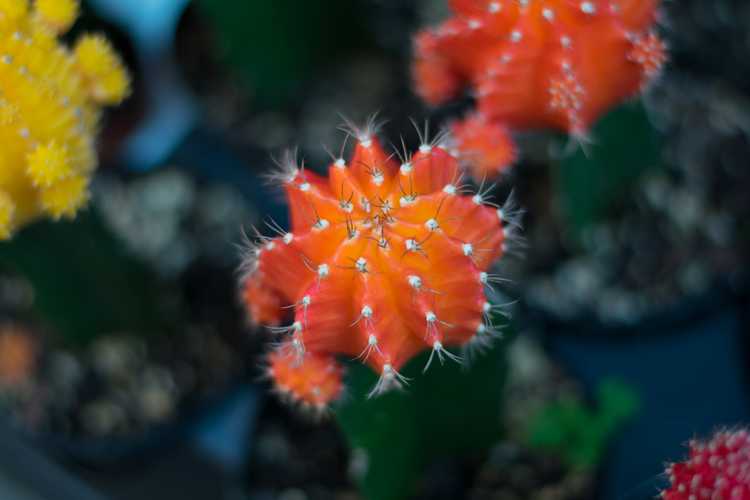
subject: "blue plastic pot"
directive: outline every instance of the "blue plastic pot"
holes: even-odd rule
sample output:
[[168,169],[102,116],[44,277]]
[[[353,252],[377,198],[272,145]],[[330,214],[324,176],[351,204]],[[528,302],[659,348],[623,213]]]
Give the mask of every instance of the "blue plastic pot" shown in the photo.
[[610,500],[652,499],[665,482],[664,462],[681,460],[686,455],[685,442],[694,437],[706,437],[718,428],[750,424],[750,397],[745,339],[747,328],[743,318],[747,304],[740,295],[726,288],[718,288],[699,298],[685,300],[676,306],[644,318],[635,324],[626,326],[605,325],[593,318],[564,321],[538,311],[527,311],[528,318],[539,326],[548,352],[582,383],[591,395],[600,380],[614,377],[624,381],[639,393],[641,406],[639,412],[626,428],[616,437],[602,466],[599,498]]

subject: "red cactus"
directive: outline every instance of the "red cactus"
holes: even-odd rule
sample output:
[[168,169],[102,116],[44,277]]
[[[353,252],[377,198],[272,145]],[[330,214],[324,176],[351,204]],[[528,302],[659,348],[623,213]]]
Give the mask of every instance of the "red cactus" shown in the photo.
[[700,499],[721,500],[750,500],[750,434],[745,429],[734,432],[719,432],[708,442],[691,441],[689,445],[690,450],[689,459],[684,462],[670,465],[667,470],[671,484],[670,488],[661,493],[661,497],[667,500],[696,500]]
[[[451,99],[464,87],[471,87],[476,95],[478,110],[490,122],[497,122],[516,130],[548,127],[563,130],[580,137],[585,137],[591,124],[613,106],[639,93],[658,73],[666,58],[665,45],[654,32],[658,0],[451,0],[451,6],[456,15],[437,28],[421,32],[415,39],[415,59],[413,70],[417,91],[427,102],[436,105]],[[482,169],[488,175],[503,167],[497,164],[489,171],[486,164]]]
[[398,370],[410,359],[425,349],[432,349],[430,360],[460,359],[448,346],[483,345],[494,332],[489,320],[491,309],[484,288],[500,279],[487,270],[504,253],[518,226],[519,211],[507,203],[503,208],[491,203],[483,189],[472,196],[465,194],[458,163],[442,146],[424,143],[413,156],[403,158],[400,165],[384,152],[371,126],[353,133],[358,140],[349,163],[340,157],[330,165],[328,178],[315,174],[288,157],[275,177],[283,184],[290,206],[291,232],[272,224],[277,237],[260,237],[248,253],[243,280],[243,297],[255,322],[278,326],[291,308],[295,310],[292,325],[271,329],[287,336],[271,355],[269,373],[279,389],[298,400],[319,408],[340,395],[341,373],[334,355],[343,355],[360,359],[381,375],[373,395],[405,382]]

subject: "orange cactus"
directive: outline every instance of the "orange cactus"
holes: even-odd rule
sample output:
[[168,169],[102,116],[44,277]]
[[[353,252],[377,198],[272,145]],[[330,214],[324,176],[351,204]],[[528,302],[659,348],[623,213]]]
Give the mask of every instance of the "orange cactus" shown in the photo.
[[319,409],[340,395],[342,372],[334,356],[342,355],[361,360],[381,375],[372,395],[399,386],[407,380],[398,372],[408,360],[427,348],[432,350],[429,362],[461,359],[448,346],[482,346],[496,333],[489,319],[495,307],[489,304],[485,289],[501,279],[487,272],[517,235],[520,212],[507,202],[502,208],[491,203],[485,190],[467,196],[457,161],[441,145],[423,143],[415,155],[402,157],[401,165],[383,151],[372,125],[354,132],[357,142],[350,160],[338,158],[330,165],[328,178],[310,172],[288,155],[275,177],[283,186],[290,205],[292,231],[287,232],[272,223],[277,237],[261,237],[248,251],[242,280],[243,298],[254,321],[270,325],[280,325],[291,308],[295,311],[292,325],[270,328],[285,337],[270,357],[269,373],[280,391]]
[[[477,99],[478,110],[490,122],[498,122],[516,130],[551,128],[562,130],[579,137],[585,137],[592,123],[613,106],[639,93],[657,76],[666,59],[666,46],[653,31],[659,0],[451,0],[451,6],[456,15],[437,28],[421,32],[415,39],[415,59],[413,70],[417,90],[424,100],[436,106],[454,97],[463,87],[471,87]],[[484,173],[491,174],[503,165],[488,170],[485,164]]]
[[294,356],[280,348],[270,353],[268,360],[268,374],[275,383],[277,392],[283,397],[312,409],[324,409],[330,401],[339,399],[343,391],[342,372],[341,367],[331,355],[309,354],[300,361]]
[[478,180],[504,171],[512,165],[517,159],[517,150],[509,131],[505,126],[498,122],[489,120],[480,113],[476,113],[457,123],[452,128],[454,139],[454,147],[461,152],[467,163],[471,168],[472,176]]
[[19,327],[12,325],[1,325],[0,330],[0,387],[11,387],[27,381],[32,375],[36,365],[38,350],[37,346],[29,332]]

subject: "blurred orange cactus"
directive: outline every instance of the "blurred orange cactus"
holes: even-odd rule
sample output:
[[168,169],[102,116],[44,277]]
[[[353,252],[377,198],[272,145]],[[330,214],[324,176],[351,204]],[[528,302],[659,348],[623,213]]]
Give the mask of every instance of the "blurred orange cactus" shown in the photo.
[[26,381],[32,376],[36,364],[37,352],[36,344],[28,332],[12,325],[5,325],[0,328],[0,385],[7,386],[13,386]]
[[[497,122],[514,130],[550,128],[566,131],[579,138],[585,138],[593,122],[617,104],[636,95],[657,76],[666,59],[666,46],[654,32],[659,0],[453,0],[449,3],[456,14],[441,25],[418,34],[415,40],[415,57],[413,72],[418,93],[430,104],[441,104],[454,97],[465,87],[470,87],[476,96],[479,115],[490,125]],[[478,167],[484,175],[494,175],[505,167],[508,163],[487,164],[486,157]],[[466,153],[482,152],[473,149],[469,143]]]
[[270,354],[268,360],[268,374],[275,383],[275,389],[283,397],[307,407],[318,409],[325,408],[330,401],[339,399],[343,391],[342,370],[341,366],[329,356],[309,354],[300,362],[295,356],[291,356],[281,348]]
[[482,179],[511,166],[517,160],[518,154],[517,149],[508,129],[500,122],[487,120],[481,113],[475,113],[452,125],[452,131],[454,138],[454,147],[462,156],[470,168],[473,178]]
[[[427,348],[433,351],[429,361],[461,358],[447,349],[451,346],[485,345],[495,331],[489,319],[494,308],[488,301],[485,289],[500,278],[487,272],[517,234],[520,212],[509,203],[502,207],[492,204],[485,189],[470,195],[462,183],[458,161],[441,145],[424,141],[414,156],[403,154],[400,163],[384,152],[372,125],[352,133],[357,139],[351,159],[334,159],[327,178],[307,170],[289,154],[275,178],[283,185],[290,207],[292,229],[288,232],[273,224],[275,238],[260,236],[248,250],[242,279],[244,300],[255,322],[279,326],[289,309],[295,309],[292,325],[270,327],[285,337],[271,355],[269,372],[280,391],[319,409],[339,395],[342,372],[334,356],[343,355],[359,359],[381,375],[373,395],[406,382],[399,371],[409,359]],[[316,371],[316,390],[300,382],[299,376]]]

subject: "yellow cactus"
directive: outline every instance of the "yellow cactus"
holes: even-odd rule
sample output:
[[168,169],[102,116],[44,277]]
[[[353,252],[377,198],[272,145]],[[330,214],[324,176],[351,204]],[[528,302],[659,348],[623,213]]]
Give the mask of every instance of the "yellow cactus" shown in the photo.
[[78,16],[79,6],[77,0],[35,0],[35,9],[42,21],[49,27],[57,32],[63,32],[68,30]]
[[27,156],[27,173],[35,187],[49,188],[56,183],[72,175],[71,163],[66,148],[58,145],[54,141],[48,144],[36,147],[32,153]]
[[73,217],[89,198],[88,187],[91,176],[97,165],[95,143],[102,105],[119,103],[130,93],[130,79],[119,57],[105,38],[99,35],[82,35],[72,51],[57,38],[75,22],[79,9],[78,0],[35,0],[31,9],[28,0],[0,0],[0,145],[0,239],[8,239],[22,226],[41,217]]
[[25,1],[11,0],[0,0],[0,25],[8,25],[12,23],[17,23],[19,20],[27,15],[28,7],[27,3]]
[[100,35],[83,35],[76,44],[75,51],[76,61],[81,72],[89,83],[91,93],[94,99],[104,104],[117,104],[126,96],[130,85],[129,77],[116,53],[107,39]]
[[0,192],[0,238],[6,239],[10,237],[10,229],[12,226],[14,219],[15,211],[13,202],[7,194]]

